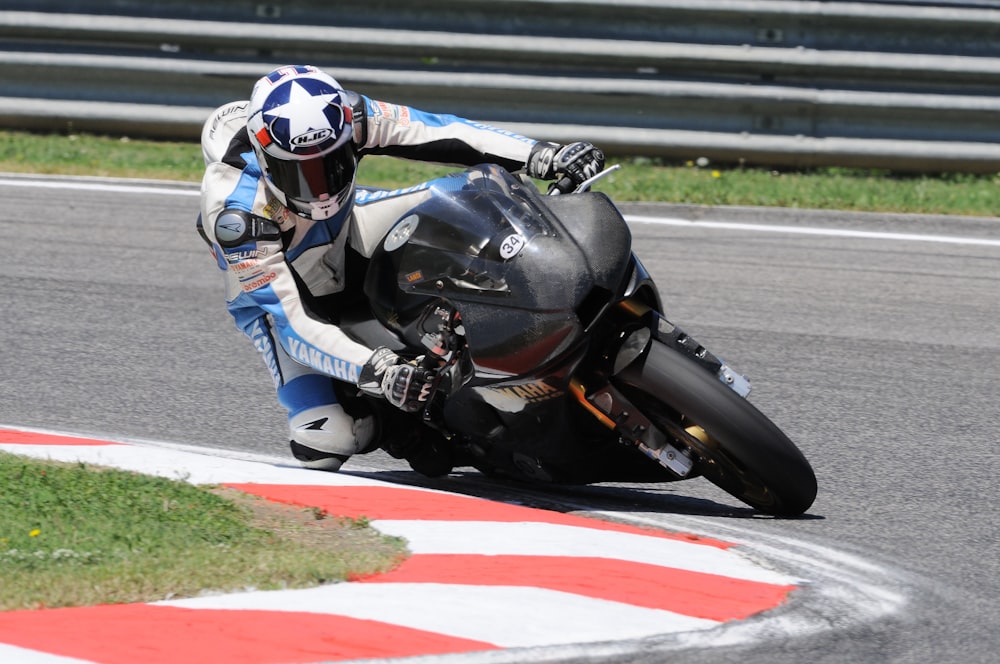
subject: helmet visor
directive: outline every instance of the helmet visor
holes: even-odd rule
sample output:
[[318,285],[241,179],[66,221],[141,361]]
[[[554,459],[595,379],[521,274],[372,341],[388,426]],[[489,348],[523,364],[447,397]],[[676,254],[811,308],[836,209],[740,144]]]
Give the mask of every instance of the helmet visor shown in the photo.
[[343,145],[321,156],[297,161],[282,160],[264,151],[264,158],[272,182],[287,198],[305,202],[313,202],[335,197],[353,182],[357,164],[352,145],[349,141]]

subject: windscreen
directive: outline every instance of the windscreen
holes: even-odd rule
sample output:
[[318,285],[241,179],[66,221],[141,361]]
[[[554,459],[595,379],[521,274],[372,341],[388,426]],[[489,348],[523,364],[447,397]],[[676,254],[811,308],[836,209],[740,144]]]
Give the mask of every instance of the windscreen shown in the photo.
[[[437,292],[464,291],[467,296],[477,292],[484,295],[508,292],[507,274],[513,261],[525,246],[538,236],[551,236],[557,232],[548,213],[533,199],[538,195],[532,186],[520,182],[503,169],[496,167],[485,167],[454,177],[441,178],[432,185],[434,197],[412,211],[410,219],[414,226],[408,234],[407,243],[399,267],[399,286],[405,291],[432,288]],[[456,218],[461,218],[462,224],[453,224]]]

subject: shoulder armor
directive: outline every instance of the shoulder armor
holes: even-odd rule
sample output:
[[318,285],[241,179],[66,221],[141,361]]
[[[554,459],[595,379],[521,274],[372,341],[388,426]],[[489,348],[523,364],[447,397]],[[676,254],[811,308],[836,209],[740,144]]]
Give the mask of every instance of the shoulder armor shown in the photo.
[[217,217],[214,228],[215,239],[222,248],[231,248],[255,241],[279,241],[281,236],[279,228],[273,221],[239,209],[229,208],[222,211]]

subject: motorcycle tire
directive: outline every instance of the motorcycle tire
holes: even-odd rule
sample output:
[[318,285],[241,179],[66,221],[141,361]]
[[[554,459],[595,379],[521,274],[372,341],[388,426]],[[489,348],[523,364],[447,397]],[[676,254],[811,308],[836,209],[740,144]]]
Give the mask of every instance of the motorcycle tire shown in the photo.
[[817,494],[816,477],[810,465],[801,452],[785,434],[755,407],[694,361],[660,342],[654,341],[646,356],[621,371],[612,381],[656,425],[694,451],[699,458],[696,466],[704,477],[728,493],[763,513],[786,517],[802,515],[812,504]]

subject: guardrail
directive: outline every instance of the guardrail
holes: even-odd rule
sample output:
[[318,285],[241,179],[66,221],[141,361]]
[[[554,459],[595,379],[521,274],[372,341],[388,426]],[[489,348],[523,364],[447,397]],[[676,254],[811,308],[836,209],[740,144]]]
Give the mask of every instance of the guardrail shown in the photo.
[[97,0],[7,0],[16,11],[0,11],[0,126],[40,129],[78,129],[193,139],[212,107],[247,95],[254,80],[274,65],[307,61],[327,68],[346,85],[372,96],[479,119],[552,140],[587,138],[614,152],[685,159],[703,156],[722,161],[795,166],[843,165],[915,170],[1000,171],[1000,10],[953,4],[943,6],[772,0],[607,0],[571,3],[562,0],[446,1],[372,0],[359,7],[311,1],[284,4],[238,0],[202,4],[191,0],[116,0],[113,15]]

